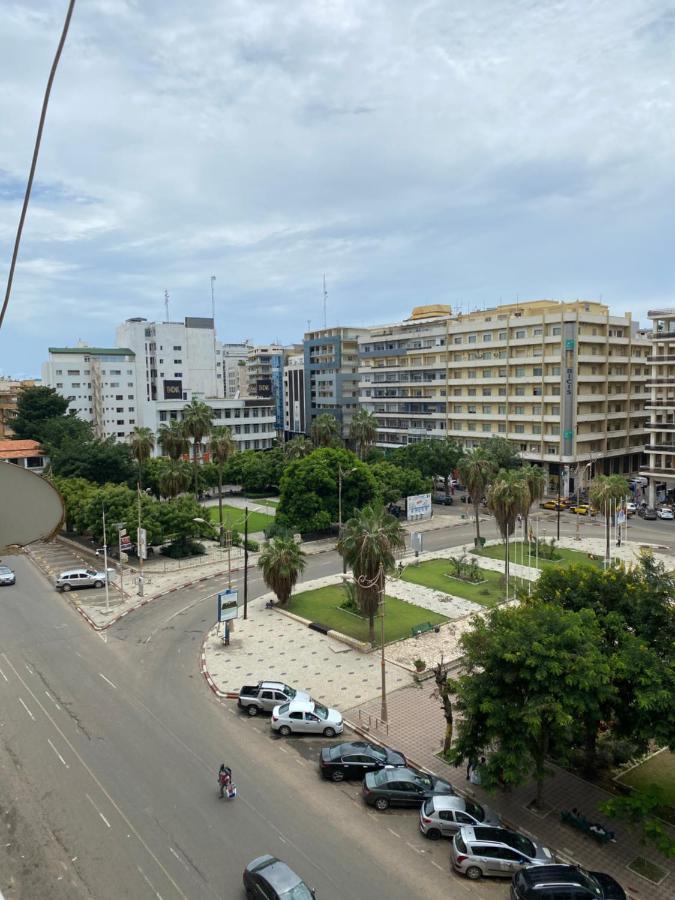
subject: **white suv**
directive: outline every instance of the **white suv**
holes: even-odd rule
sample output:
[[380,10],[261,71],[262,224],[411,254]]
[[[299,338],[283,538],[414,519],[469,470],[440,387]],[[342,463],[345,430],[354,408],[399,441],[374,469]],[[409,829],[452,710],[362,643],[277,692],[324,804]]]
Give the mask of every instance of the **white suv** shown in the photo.
[[58,590],[69,591],[72,589],[90,587],[103,588],[107,580],[107,576],[105,572],[82,568],[80,569],[70,570],[60,573],[56,580],[56,587]]

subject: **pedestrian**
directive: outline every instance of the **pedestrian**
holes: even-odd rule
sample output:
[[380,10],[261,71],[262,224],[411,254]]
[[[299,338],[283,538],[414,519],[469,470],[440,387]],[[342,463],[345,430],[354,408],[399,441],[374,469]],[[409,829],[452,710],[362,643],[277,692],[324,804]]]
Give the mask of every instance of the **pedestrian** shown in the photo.
[[482,780],[481,775],[480,768],[484,767],[486,763],[486,759],[485,756],[481,756],[478,765],[474,766],[470,774],[469,780],[472,784],[476,785],[480,785]]
[[227,787],[229,794],[229,786],[231,782],[231,770],[223,764],[221,764],[218,775],[218,781],[220,788],[220,798],[224,798],[225,791]]
[[466,780],[471,780],[471,774],[475,767],[477,763],[476,757],[469,757],[466,772]]

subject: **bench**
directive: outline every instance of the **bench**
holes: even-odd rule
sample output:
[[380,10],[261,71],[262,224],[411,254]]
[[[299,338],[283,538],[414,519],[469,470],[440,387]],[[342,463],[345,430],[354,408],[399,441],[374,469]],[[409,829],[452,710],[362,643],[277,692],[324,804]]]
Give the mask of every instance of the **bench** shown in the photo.
[[432,631],[438,633],[439,629],[439,625],[434,625],[429,622],[424,622],[411,627],[411,636],[416,637],[422,634]]
[[570,826],[576,828],[603,845],[607,843],[615,840],[615,833],[602,825],[588,821],[585,816],[577,811],[569,811],[563,810],[560,814],[561,822]]

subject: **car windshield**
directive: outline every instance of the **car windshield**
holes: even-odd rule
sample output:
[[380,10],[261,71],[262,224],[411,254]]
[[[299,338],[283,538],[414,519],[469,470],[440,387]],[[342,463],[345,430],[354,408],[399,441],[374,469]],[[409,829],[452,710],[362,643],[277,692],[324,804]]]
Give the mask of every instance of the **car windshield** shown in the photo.
[[310,890],[303,882],[301,882],[279,895],[284,900],[313,900],[313,895]]
[[466,809],[467,813],[474,817],[477,821],[482,822],[485,820],[485,811],[480,805],[469,800],[465,800]]
[[0,574],[4,575],[11,574],[11,571],[9,567],[4,566],[0,566]]
[[282,716],[283,715],[287,714],[289,710],[289,703],[285,703],[279,707],[279,712]]
[[387,759],[387,755],[386,752],[379,748],[373,746],[366,748],[364,752],[376,759],[384,763]]
[[[431,778],[423,773],[419,772],[414,772],[412,778],[412,780],[426,789],[433,788],[434,784]],[[443,782],[438,782],[439,785],[442,786]]]
[[297,691],[294,689],[290,687],[285,685],[282,689],[283,691],[291,700],[295,698]]
[[586,871],[579,870],[578,874],[583,881],[586,887],[597,897],[602,898],[604,895],[603,891],[599,883],[592,874]]
[[515,832],[512,832],[503,838],[504,842],[511,846],[525,855],[532,858],[536,855],[536,848],[532,841],[523,835]]
[[86,574],[92,577],[96,575],[97,573],[93,570],[86,570]]
[[326,720],[328,717],[328,709],[320,704],[316,703],[314,706],[314,711],[317,716],[322,719]]

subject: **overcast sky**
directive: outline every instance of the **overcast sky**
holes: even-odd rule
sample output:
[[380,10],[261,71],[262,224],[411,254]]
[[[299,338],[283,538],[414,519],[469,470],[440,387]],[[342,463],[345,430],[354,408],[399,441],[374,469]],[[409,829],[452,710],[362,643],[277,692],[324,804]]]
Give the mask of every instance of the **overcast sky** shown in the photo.
[[[673,286],[675,183],[675,0],[204,0],[78,0],[54,89],[8,317],[0,334],[0,374],[36,375],[50,345],[113,343],[115,326],[128,316],[164,319],[164,290],[170,294],[170,318],[211,314],[210,276],[214,273],[219,338],[297,341],[308,326],[322,326],[322,275],[327,274],[327,324],[375,324],[404,318],[415,305],[443,301],[463,310],[521,299],[599,297],[614,310],[644,317],[648,307],[675,305]],[[44,87],[67,5],[66,0],[0,0],[0,286],[3,293]]]

